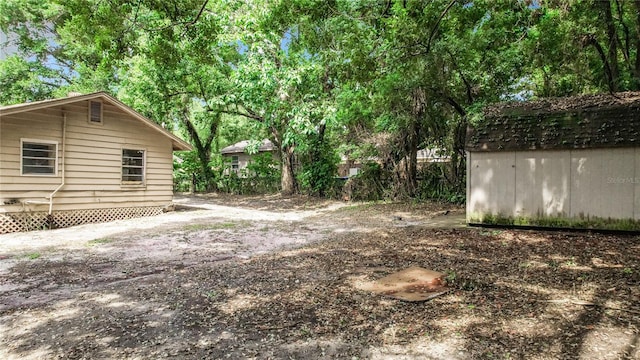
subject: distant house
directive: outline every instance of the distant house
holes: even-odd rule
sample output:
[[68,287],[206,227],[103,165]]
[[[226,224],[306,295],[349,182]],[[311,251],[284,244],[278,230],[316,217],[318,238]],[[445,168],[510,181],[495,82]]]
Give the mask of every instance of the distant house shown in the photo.
[[446,150],[439,148],[425,148],[417,151],[417,160],[418,166],[424,165],[432,163],[439,163],[452,161],[449,155],[446,155]]
[[[249,144],[249,140],[244,140],[224,148],[220,151],[223,157],[229,161],[230,165],[229,169],[225,171],[228,175],[230,173],[241,174],[242,170],[246,169],[252,158],[255,154],[250,154],[246,151]],[[264,139],[258,148],[258,154],[263,153],[272,153],[276,150],[274,145],[269,139]]]
[[178,150],[191,150],[190,145],[113,97],[103,92],[0,107],[0,233],[23,231],[48,227],[65,227],[85,223],[106,221],[158,214],[172,202],[172,152]]
[[[418,168],[419,169],[432,163],[450,162],[450,157],[445,154],[445,150],[440,148],[425,148],[417,151],[416,157]],[[363,163],[361,160],[353,160],[343,155],[338,166],[338,176],[342,178],[346,178],[357,175],[361,170]],[[365,161],[377,163],[381,162],[379,158],[375,157],[370,157]]]
[[640,230],[640,92],[609,95],[595,95],[503,104],[486,109],[484,119],[479,125],[469,129],[466,146],[467,154],[467,219],[469,223]]

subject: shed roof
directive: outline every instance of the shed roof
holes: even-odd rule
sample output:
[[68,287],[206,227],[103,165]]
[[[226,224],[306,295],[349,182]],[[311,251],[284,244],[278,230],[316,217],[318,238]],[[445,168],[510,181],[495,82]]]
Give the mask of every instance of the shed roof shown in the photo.
[[485,108],[483,118],[478,125],[468,128],[466,147],[467,151],[497,151],[551,149],[573,149],[640,146],[640,92],[622,92],[624,93],[588,95],[560,98],[548,98],[534,101],[501,103]]
[[78,102],[96,99],[101,99],[115,106],[121,110],[152,129],[159,132],[172,140],[173,150],[191,150],[192,146],[175,135],[133,109],[107,93],[101,91],[88,94],[72,96],[62,98],[45,100],[5,106],[0,106],[0,116],[4,116],[18,113]]
[[[246,148],[249,144],[249,140],[244,140],[234,144],[221,149],[221,154],[231,154],[244,153]],[[258,152],[264,152],[276,150],[273,144],[269,139],[264,139],[258,149]]]

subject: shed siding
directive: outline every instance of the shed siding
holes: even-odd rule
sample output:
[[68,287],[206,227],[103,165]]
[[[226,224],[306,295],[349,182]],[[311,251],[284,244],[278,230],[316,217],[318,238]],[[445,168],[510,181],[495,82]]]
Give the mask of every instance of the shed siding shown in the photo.
[[565,151],[524,151],[515,153],[516,159],[515,165],[516,191],[514,216],[528,216],[532,214],[549,217],[566,216],[570,213],[569,183],[570,179],[570,166],[571,160],[570,153]]
[[494,215],[520,217],[583,218],[638,219],[640,215],[640,180],[637,176],[640,172],[640,151],[636,148],[609,148],[605,149],[584,149],[538,151],[468,152],[469,170],[468,174],[469,182],[467,192],[467,216],[469,223],[485,215]]
[[[120,207],[163,206],[172,202],[172,140],[143,124],[107,102],[103,102],[103,124],[89,124],[88,119],[88,101],[20,113],[2,117],[0,124],[0,199],[18,199],[21,203],[14,205],[4,205],[0,201],[0,212],[21,211],[25,210],[40,211],[48,210],[48,205],[32,202],[46,202],[46,198],[62,182],[62,136],[63,112],[67,115],[65,171],[65,186],[54,196],[54,210],[75,210]],[[58,141],[58,173],[54,176],[20,176],[20,138]],[[146,149],[146,186],[127,186],[121,184],[121,148]]]
[[[469,175],[470,188],[470,192],[467,197],[467,206],[470,211],[486,214],[505,214],[510,216],[514,215],[513,205],[515,197],[515,152],[494,153],[489,156],[485,153],[469,153],[469,164],[471,177]],[[467,215],[472,213],[467,210]]]

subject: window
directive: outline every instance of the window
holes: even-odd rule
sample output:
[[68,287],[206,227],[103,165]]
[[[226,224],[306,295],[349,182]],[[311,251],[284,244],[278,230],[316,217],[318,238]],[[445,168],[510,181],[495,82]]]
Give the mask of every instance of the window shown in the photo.
[[145,168],[145,150],[123,149],[122,152],[122,183],[129,183],[142,184],[144,180]]
[[239,157],[237,156],[232,156],[231,168],[232,172],[233,172],[237,174],[239,169]]
[[37,140],[29,140],[21,139],[21,171],[22,175],[56,175],[57,171],[57,142]]
[[102,124],[102,102],[96,101],[90,101],[89,104],[89,122],[91,123],[98,124]]

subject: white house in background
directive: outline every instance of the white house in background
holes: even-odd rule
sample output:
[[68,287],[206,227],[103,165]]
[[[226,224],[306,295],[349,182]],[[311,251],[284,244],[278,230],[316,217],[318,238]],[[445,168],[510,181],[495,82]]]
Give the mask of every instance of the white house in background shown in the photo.
[[502,104],[485,109],[484,121],[468,131],[466,147],[467,151],[467,219],[468,223],[593,228],[627,230],[640,230],[640,92],[628,92],[612,95],[606,94]]
[[173,151],[190,150],[190,145],[105,92],[98,92],[90,94],[0,107],[0,233],[23,231],[48,227],[65,227],[84,223],[105,221],[158,214],[172,202]]
[[[252,157],[256,155],[247,153],[246,150],[250,142],[249,140],[244,140],[221,149],[222,156],[228,160],[230,164],[228,171],[224,170],[227,175],[230,173],[241,174],[242,170],[247,168],[247,166],[251,161]],[[274,145],[269,139],[264,139],[259,146],[257,154],[266,153],[272,153],[276,150]]]
[[[450,156],[446,155],[446,150],[439,148],[425,148],[417,151],[416,157],[417,163],[419,169],[433,163],[450,162]],[[338,166],[338,176],[342,178],[346,178],[357,175],[360,171],[364,162],[373,162],[380,163],[380,159],[376,157],[370,157],[364,161],[350,159],[346,156],[342,154],[341,160]]]

